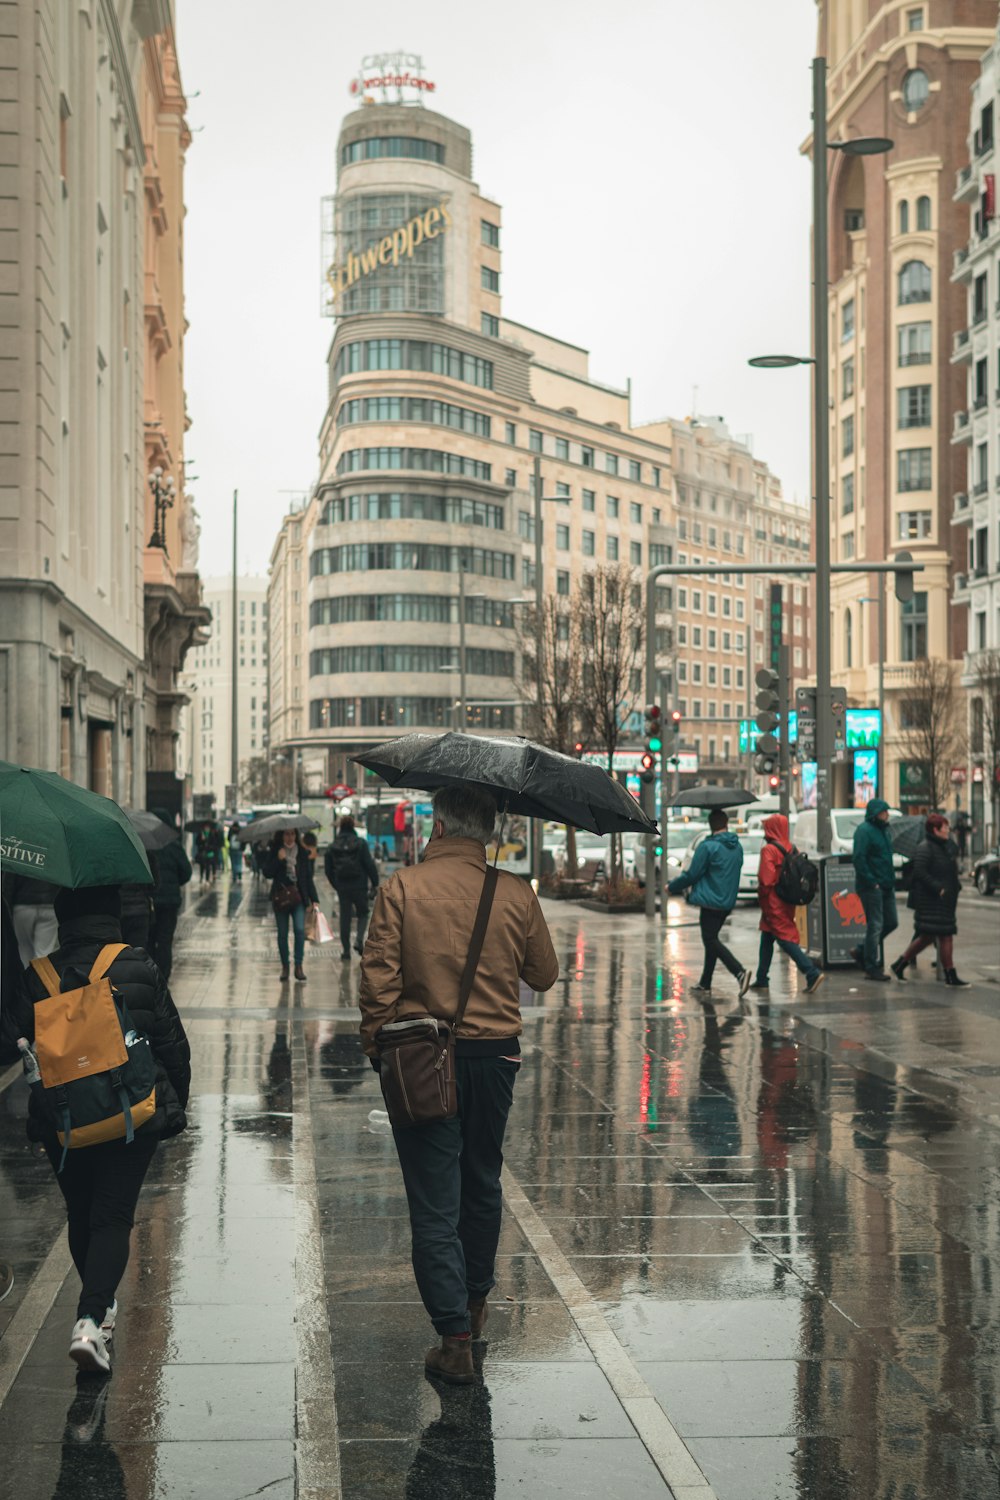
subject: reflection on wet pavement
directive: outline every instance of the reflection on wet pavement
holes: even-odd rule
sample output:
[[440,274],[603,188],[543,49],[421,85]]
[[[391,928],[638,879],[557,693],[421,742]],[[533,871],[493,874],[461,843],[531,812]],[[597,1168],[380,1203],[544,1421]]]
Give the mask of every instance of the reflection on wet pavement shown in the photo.
[[[547,906],[564,969],[557,987],[527,1010],[522,1069],[506,1147],[513,1210],[505,1216],[481,1387],[444,1388],[423,1378],[422,1357],[433,1336],[413,1286],[405,1202],[391,1140],[368,1115],[382,1106],[376,1079],[359,1051],[353,1015],[358,969],[310,948],[307,987],[281,987],[263,889],[222,883],[195,893],[178,932],[174,985],[194,1046],[196,1095],[188,1134],[158,1152],[139,1210],[111,1381],[78,1388],[65,1351],[77,1288],[68,1277],[0,1411],[0,1450],[18,1459],[0,1466],[0,1498],[293,1496],[302,1368],[294,1330],[296,1119],[310,1111],[344,1494],[350,1500],[514,1496],[669,1497],[667,1461],[638,1422],[636,1402],[661,1407],[720,1500],[995,1498],[1000,1310],[995,1258],[1000,1201],[999,1126],[982,1104],[1000,1068],[1000,1021],[919,992],[860,1004],[837,975],[824,987],[822,1012],[791,1015],[792,977],[776,964],[770,1006],[696,1005],[685,991],[697,961],[696,932],[649,933],[642,921]],[[0,1356],[25,1290],[61,1230],[61,1209],[47,1164],[23,1141],[20,1084],[0,1094],[0,1218],[20,1288],[0,1309]],[[308,1098],[293,1086],[295,1055],[307,1062]]]

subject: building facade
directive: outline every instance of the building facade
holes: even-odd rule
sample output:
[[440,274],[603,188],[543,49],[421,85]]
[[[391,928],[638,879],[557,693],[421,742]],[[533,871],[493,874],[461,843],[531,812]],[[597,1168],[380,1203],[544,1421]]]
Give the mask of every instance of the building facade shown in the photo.
[[[307,696],[301,742],[328,750],[328,779],[352,781],[351,752],[400,732],[459,726],[474,728],[515,729],[523,724],[518,611],[535,600],[535,464],[541,466],[543,592],[568,597],[598,564],[626,564],[640,584],[648,567],[673,560],[676,541],[671,424],[634,425],[629,392],[593,381],[586,350],[504,317],[502,302],[502,219],[500,205],[483,197],[471,176],[472,139],[464,127],[422,107],[368,102],[346,118],[338,138],[338,194],[327,202],[326,304],[337,320],[329,354],[329,405],[321,430],[315,522],[309,543]],[[669,589],[661,589],[658,635],[661,682],[671,692],[675,648]],[[725,701],[736,718],[747,701],[744,658],[730,663]],[[272,561],[273,587],[290,554],[288,538],[279,538]],[[754,500],[754,459],[745,451],[747,506]],[[645,684],[634,682],[635,705],[640,708]],[[722,733],[712,751],[723,760]],[[722,674],[717,709],[722,722]]]
[[995,144],[1000,118],[1000,42],[995,38],[982,60],[980,74],[972,90],[966,162],[959,168],[955,186],[955,200],[968,208],[968,242],[956,251],[953,278],[967,293],[966,321],[954,334],[952,361],[965,372],[967,384],[964,402],[954,417],[954,432],[967,458],[967,480],[955,497],[952,523],[960,547],[966,548],[965,565],[954,577],[954,603],[967,611],[967,649],[962,665],[961,683],[968,693],[968,726],[967,803],[972,814],[974,849],[992,846],[997,838],[998,775],[1000,771],[1000,350],[1000,218],[997,214],[996,184],[1000,162]]
[[[191,789],[195,796],[210,794],[219,813],[236,810],[226,791],[232,783],[233,595],[231,576],[204,580],[204,601],[211,620],[209,638],[192,649],[183,682],[191,703],[188,709]],[[237,578],[236,661],[238,787],[242,787],[251,770],[250,761],[266,760],[269,752],[268,688],[268,578],[257,575]],[[242,805],[242,794],[238,794],[237,805]]]
[[[149,298],[147,228],[148,180],[156,165],[146,149],[153,136],[154,59],[173,56],[172,7],[164,0],[139,0],[116,7],[102,0],[71,7],[10,0],[0,6],[0,65],[10,85],[4,105],[5,153],[0,179],[5,227],[0,248],[0,376],[3,410],[3,447],[0,453],[0,755],[49,769],[126,803],[146,800],[146,773],[161,720],[160,697],[177,686],[151,649],[143,570],[148,528],[145,380]],[[166,296],[167,319],[177,334],[183,319],[178,273]],[[166,398],[162,406],[178,437],[183,429],[183,396],[179,418]],[[189,613],[195,604],[192,584],[174,607]],[[184,114],[177,83],[173,119]],[[180,390],[178,371],[166,383]]]
[[293,503],[284,518],[271,554],[268,578],[268,690],[271,751],[291,757],[300,751],[308,718],[309,684],[308,639],[309,605],[309,549],[318,511],[318,500],[315,495]]
[[[953,575],[964,571],[966,545],[951,523],[956,496],[966,491],[966,445],[972,441],[971,423],[955,423],[954,412],[963,407],[966,370],[952,361],[955,334],[966,327],[964,288],[951,280],[955,253],[968,239],[967,210],[954,201],[956,173],[967,162],[968,93],[997,22],[993,0],[919,0],[878,4],[871,0],[819,0],[819,52],[829,60],[828,137],[889,136],[894,144],[888,155],[859,157],[831,151],[829,188],[831,459],[831,551],[834,562],[857,562],[857,574],[833,574],[831,655],[834,681],[845,685],[851,705],[877,703],[881,661],[885,700],[885,794],[892,803],[905,799],[907,699],[918,659],[962,660],[966,645],[967,611],[953,596]],[[910,550],[923,566],[912,602],[897,604],[889,582],[881,639],[878,576],[864,572],[864,562],[888,560],[901,550]]]

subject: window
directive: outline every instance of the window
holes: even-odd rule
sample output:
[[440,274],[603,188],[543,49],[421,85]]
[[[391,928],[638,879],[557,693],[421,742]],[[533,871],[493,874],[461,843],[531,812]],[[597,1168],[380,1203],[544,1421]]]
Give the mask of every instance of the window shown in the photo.
[[977,495],[984,494],[988,489],[988,444],[984,442],[977,445],[975,452],[975,484],[974,488]]
[[569,441],[565,438],[557,437],[555,440],[555,457],[559,460],[568,461],[569,457]]
[[846,458],[854,452],[855,435],[854,430],[854,415],[849,415],[844,418],[841,425],[842,441],[842,456]]
[[898,216],[899,234],[907,234],[909,231],[909,205],[908,201],[904,199],[899,204]]
[[556,578],[557,594],[564,597],[570,593],[570,575],[568,571],[564,570],[557,570]]
[[490,464],[446,451],[420,448],[394,447],[353,448],[342,452],[336,466],[337,475],[367,470],[399,470],[406,469],[463,475],[467,477],[490,481],[492,468]]
[[902,449],[897,455],[897,488],[901,493],[931,489],[931,448]]
[[594,448],[586,446],[581,446],[580,464],[584,467],[594,468]]
[[841,312],[841,341],[847,341],[853,337],[855,330],[855,302],[852,297],[842,305]]
[[909,10],[906,13],[906,29],[910,32],[916,32],[923,29],[923,7]]
[[[699,684],[703,681],[702,670],[702,665],[699,661],[692,664],[692,683]],[[700,702],[696,702],[697,716],[700,717]]]
[[931,333],[932,327],[930,321],[901,324],[897,332],[898,363],[900,367],[930,363],[932,355]]
[[929,80],[927,74],[919,68],[909,70],[904,77],[902,89],[904,105],[908,112],[913,113],[918,112],[926,104],[929,94]]
[[582,492],[582,507],[585,512],[594,512],[596,504],[595,491],[584,489]]
[[346,166],[362,160],[389,158],[403,158],[429,160],[441,164],[445,159],[445,149],[442,144],[420,138],[400,137],[373,137],[346,143],[341,150],[341,164]]
[[900,512],[897,516],[897,539],[903,541],[925,539],[931,536],[931,511],[926,510]]
[[512,554],[478,547],[457,548],[449,545],[401,542],[383,543],[357,543],[317,549],[310,556],[310,577],[350,572],[398,570],[417,571],[458,572],[461,552],[466,572],[511,580],[514,576],[514,559]]
[[980,125],[975,134],[975,147],[977,155],[983,155],[993,147],[994,141],[993,110],[992,102],[983,107],[980,117]]
[[517,483],[517,474],[515,469],[505,469],[505,484],[510,488],[515,488]]
[[606,502],[607,508],[607,515],[611,518],[617,519],[619,517],[620,503],[618,498],[609,495]]
[[974,369],[974,406],[979,409],[987,404],[988,394],[988,362],[985,357],[976,361]]
[[482,359],[443,344],[419,340],[382,338],[348,342],[342,345],[336,357],[334,369],[335,378],[339,380],[346,374],[375,370],[414,370],[437,374],[489,389],[493,389],[493,365],[491,361]]
[[921,260],[911,260],[904,264],[898,275],[898,305],[905,305],[930,301],[932,285],[930,268]]
[[841,515],[846,516],[853,514],[855,501],[855,475],[851,473],[843,477],[841,484]]
[[634,502],[630,502],[629,513],[630,523],[634,525],[640,525],[642,521],[642,509],[641,504]]
[[976,616],[975,641],[976,649],[981,652],[986,649],[986,616],[985,612],[978,612]]
[[641,482],[641,465],[640,461],[634,460],[629,460],[629,479],[636,482]]
[[854,394],[855,384],[855,365],[853,357],[844,362],[842,369],[842,399],[848,399]]
[[901,624],[901,660],[911,662],[927,658],[927,593],[917,591],[912,599],[901,604],[900,608]]
[[899,429],[931,426],[931,385],[901,387],[897,392],[897,425]]
[[482,289],[495,293],[499,293],[500,287],[500,279],[499,272],[485,265],[481,267],[481,285]]
[[608,560],[615,561],[619,560],[619,539],[615,536],[609,535],[606,540],[606,553]]
[[500,242],[500,227],[486,220],[481,220],[481,243],[492,248],[499,248]]
[[534,517],[531,512],[524,510],[518,510],[518,532],[522,539],[530,541],[534,541]]
[[642,543],[634,541],[630,543],[630,561],[632,565],[641,566],[642,560]]
[[848,561],[853,559],[855,555],[855,532],[852,530],[844,533],[842,537],[841,556],[843,561]]
[[619,461],[617,456],[612,454],[605,454],[605,470],[607,474],[617,476],[619,472]]
[[702,595],[700,590],[696,589],[692,591],[692,608],[695,613],[701,613],[702,607]]
[[543,446],[543,433],[534,429],[529,429],[529,447],[530,451],[541,454],[544,451]]
[[505,441],[512,445],[516,444],[516,427],[514,423],[510,422],[505,422]]
[[582,555],[591,557],[595,555],[595,532],[585,529],[582,533]]
[[988,286],[986,272],[976,276],[973,286],[973,323],[978,323],[986,319],[988,308]]
[[931,231],[931,200],[929,196],[923,195],[917,199],[917,231]]
[[570,527],[566,524],[558,524],[556,527],[556,549],[562,551],[568,551],[570,546]]
[[657,466],[652,466],[652,475],[653,485],[656,487],[660,487],[661,483],[661,469]]
[[481,315],[481,333],[487,336],[494,337],[499,337],[500,331],[499,319],[495,316],[491,314],[483,312]]
[[571,497],[571,491],[568,483],[557,481],[555,486],[556,498],[560,500],[569,500]]

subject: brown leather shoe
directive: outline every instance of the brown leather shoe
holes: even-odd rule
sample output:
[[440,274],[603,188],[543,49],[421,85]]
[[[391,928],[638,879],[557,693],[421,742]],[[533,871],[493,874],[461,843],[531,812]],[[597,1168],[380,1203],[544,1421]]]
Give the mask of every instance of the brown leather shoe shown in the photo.
[[295,980],[298,982],[305,982],[307,978],[304,968],[300,965],[296,965],[294,971]]
[[283,983],[288,981],[290,972],[288,966],[281,968],[280,977],[280,981]]
[[471,1340],[475,1342],[481,1342],[485,1340],[485,1327],[488,1317],[488,1307],[487,1298],[485,1297],[470,1300],[469,1305]]
[[436,1346],[427,1352],[425,1359],[425,1370],[428,1375],[451,1384],[464,1385],[476,1383],[478,1377],[473,1366],[471,1340],[443,1336],[440,1347]]

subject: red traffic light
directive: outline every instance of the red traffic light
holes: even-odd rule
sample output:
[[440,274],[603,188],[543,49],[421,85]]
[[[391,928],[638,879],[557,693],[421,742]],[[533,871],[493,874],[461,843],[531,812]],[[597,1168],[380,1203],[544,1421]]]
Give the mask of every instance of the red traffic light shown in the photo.
[[780,786],[780,776],[776,774],[771,774],[768,779],[768,785],[771,790],[777,790]]
[[577,741],[574,746],[574,752],[579,758],[583,754],[585,747],[583,742]]
[[661,717],[661,709],[659,705],[655,704],[646,705],[645,711],[645,715],[647,719],[655,720]]
[[654,755],[647,751],[642,754],[641,759],[641,766],[643,771],[652,771],[655,765],[655,759]]
[[682,719],[682,713],[676,709],[671,712],[671,720],[675,725],[679,725]]

